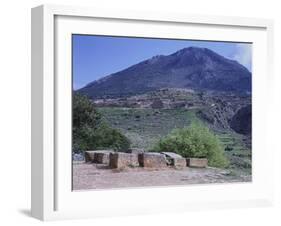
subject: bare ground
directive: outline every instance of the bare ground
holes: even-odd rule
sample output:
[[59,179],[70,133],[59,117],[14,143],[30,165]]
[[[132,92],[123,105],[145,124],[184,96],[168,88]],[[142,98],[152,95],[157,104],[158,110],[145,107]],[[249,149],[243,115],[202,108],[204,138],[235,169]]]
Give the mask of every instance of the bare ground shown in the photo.
[[156,186],[179,185],[197,184],[216,183],[251,182],[251,175],[241,174],[231,170],[212,168],[206,168],[202,169],[196,168],[191,168],[177,169],[173,168],[155,169],[147,169],[138,167],[136,168],[127,168],[122,170],[110,169],[107,166],[99,164],[90,164],[82,162],[73,162],[73,190],[102,189],[134,187]]

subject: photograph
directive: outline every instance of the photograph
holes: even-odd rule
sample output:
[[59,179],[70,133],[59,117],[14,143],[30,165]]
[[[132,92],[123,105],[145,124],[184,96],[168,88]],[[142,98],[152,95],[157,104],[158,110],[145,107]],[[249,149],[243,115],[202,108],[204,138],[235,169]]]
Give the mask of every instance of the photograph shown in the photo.
[[206,184],[247,183],[252,182],[252,42],[233,42],[221,40],[202,40],[112,36],[83,34],[72,34],[72,190],[113,189],[170,186],[182,186]]

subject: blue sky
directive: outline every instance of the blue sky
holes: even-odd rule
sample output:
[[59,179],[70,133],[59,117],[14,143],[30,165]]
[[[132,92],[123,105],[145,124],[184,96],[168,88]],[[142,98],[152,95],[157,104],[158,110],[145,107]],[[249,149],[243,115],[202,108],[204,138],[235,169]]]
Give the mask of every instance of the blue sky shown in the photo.
[[218,42],[179,40],[156,39],[142,38],[110,37],[106,36],[80,35],[73,35],[73,85],[75,90],[80,88],[93,81],[105,76],[119,71],[156,55],[168,55],[184,48],[192,46],[208,48],[227,58],[234,59],[246,67],[251,71],[252,63],[251,44],[240,43]]

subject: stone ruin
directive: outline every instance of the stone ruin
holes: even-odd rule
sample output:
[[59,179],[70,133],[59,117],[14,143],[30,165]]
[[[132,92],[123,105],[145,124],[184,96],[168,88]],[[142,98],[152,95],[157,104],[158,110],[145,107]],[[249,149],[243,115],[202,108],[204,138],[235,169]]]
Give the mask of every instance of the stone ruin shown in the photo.
[[140,154],[138,160],[139,158],[139,163],[141,167],[158,168],[160,168],[167,167],[167,163],[166,160],[165,155],[164,155],[160,153],[147,152],[147,153]]
[[114,152],[116,153],[111,153],[109,159],[110,157],[110,160],[109,164],[110,168],[115,168],[122,169],[128,167],[137,167],[139,166],[138,155],[137,153],[130,153]]
[[85,161],[86,163],[93,162],[94,158],[95,151],[85,151]]
[[134,167],[157,168],[164,168],[168,167],[181,168],[188,167],[203,168],[207,167],[208,161],[206,158],[184,158],[180,155],[173,152],[163,152],[159,153],[155,152],[146,152],[142,149],[135,148],[127,150],[126,152],[116,152],[113,150],[105,150],[85,151],[85,161],[88,163],[104,164],[108,166],[113,169],[123,169],[127,167]]
[[174,167],[178,168],[182,168],[187,166],[187,164],[186,159],[181,156],[181,155],[171,152],[162,152],[166,157],[166,158],[168,165],[174,166]]
[[85,154],[85,162],[90,162],[100,164],[109,164],[110,158],[110,153],[114,153],[114,150],[96,150],[94,151],[86,151]]
[[203,168],[207,167],[208,161],[206,158],[187,158],[186,160],[187,166],[197,168]]

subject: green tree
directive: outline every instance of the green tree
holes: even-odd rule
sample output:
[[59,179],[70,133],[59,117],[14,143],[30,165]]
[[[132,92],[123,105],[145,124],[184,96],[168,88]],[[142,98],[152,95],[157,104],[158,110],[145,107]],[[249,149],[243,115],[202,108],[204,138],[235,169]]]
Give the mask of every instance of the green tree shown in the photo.
[[127,150],[130,146],[130,142],[127,137],[126,137],[116,129],[111,128],[103,119],[101,114],[97,110],[92,102],[85,96],[78,94],[74,94],[73,97],[73,152],[79,152],[85,150],[95,149],[112,148],[116,150]]
[[209,128],[202,125],[198,123],[194,123],[187,127],[180,129],[175,129],[169,134],[165,137],[160,140],[155,147],[155,151],[173,151],[187,158],[190,157],[207,158],[209,166],[220,167],[225,167],[229,164],[224,154],[224,150],[219,140],[209,129]]

